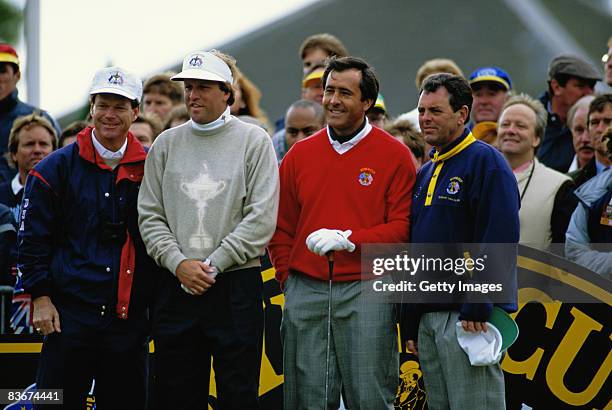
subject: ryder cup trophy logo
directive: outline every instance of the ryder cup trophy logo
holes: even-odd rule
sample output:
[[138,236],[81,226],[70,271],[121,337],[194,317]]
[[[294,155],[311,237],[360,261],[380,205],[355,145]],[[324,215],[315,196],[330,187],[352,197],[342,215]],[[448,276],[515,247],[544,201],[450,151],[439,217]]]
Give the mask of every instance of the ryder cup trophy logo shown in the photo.
[[220,194],[225,187],[224,181],[216,181],[211,178],[208,172],[206,165],[204,165],[202,173],[192,182],[183,182],[180,187],[186,195],[195,202],[198,209],[198,225],[196,233],[189,238],[189,247],[194,249],[211,248],[214,244],[211,236],[206,233],[204,226],[204,219],[206,215],[206,211],[209,201]]

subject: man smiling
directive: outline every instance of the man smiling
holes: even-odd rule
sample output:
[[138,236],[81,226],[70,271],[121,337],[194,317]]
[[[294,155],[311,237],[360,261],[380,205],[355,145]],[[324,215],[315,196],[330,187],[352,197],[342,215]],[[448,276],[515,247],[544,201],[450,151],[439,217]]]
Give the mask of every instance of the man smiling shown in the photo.
[[90,89],[93,126],[86,128],[78,134],[77,141],[47,156],[30,171],[24,191],[22,215],[19,233],[19,268],[23,278],[23,289],[32,295],[34,327],[45,336],[36,381],[38,389],[61,388],[64,393],[64,409],[82,409],[94,378],[96,406],[102,409],[145,409],[146,398],[148,346],[148,323],[147,314],[150,281],[155,265],[147,255],[138,232],[136,201],[146,155],[144,149],[128,130],[138,113],[142,89],[140,79],[119,67],[110,67],[97,71]]
[[[398,355],[395,320],[392,304],[365,303],[360,294],[362,283],[360,259],[362,244],[404,242],[408,239],[410,199],[415,172],[407,147],[387,133],[370,125],[365,115],[374,104],[378,94],[378,82],[373,71],[365,61],[350,57],[330,59],[323,76],[324,90],[323,104],[328,126],[310,137],[296,142],[281,164],[281,196],[278,225],[269,247],[270,255],[285,293],[285,303],[282,326],[284,367],[284,408],[288,410],[308,408],[338,408],[341,385],[345,388],[347,406],[356,409],[392,409],[397,389]],[[332,284],[325,255],[335,251],[335,270]],[[327,351],[325,341],[329,322],[333,338]],[[326,385],[325,369],[329,369],[329,379]]]

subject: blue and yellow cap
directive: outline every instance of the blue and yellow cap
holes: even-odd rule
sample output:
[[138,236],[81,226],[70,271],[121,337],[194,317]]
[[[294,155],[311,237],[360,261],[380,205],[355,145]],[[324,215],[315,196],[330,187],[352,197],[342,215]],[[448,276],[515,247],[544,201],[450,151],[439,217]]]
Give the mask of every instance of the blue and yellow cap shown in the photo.
[[470,85],[481,82],[492,82],[497,83],[501,85],[508,91],[512,89],[512,83],[510,77],[507,72],[498,67],[490,66],[492,67],[482,67],[477,69],[469,75],[469,81]]

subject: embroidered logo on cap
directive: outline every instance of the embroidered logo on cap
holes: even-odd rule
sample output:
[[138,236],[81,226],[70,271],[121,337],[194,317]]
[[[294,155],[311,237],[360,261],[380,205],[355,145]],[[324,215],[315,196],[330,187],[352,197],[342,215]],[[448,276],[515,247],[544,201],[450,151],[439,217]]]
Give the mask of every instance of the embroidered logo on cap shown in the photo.
[[460,191],[461,187],[462,179],[459,177],[452,177],[446,189],[446,192],[451,195],[455,195],[456,194]]
[[475,77],[492,76],[498,76],[498,74],[495,69],[489,68],[479,70],[476,74]]
[[361,167],[360,172],[358,179],[359,183],[363,186],[368,186],[372,184],[374,177],[375,172],[373,169],[369,168],[362,168]]
[[111,74],[111,75],[108,79],[108,83],[114,85],[123,85],[124,81],[124,79],[121,73],[117,72],[113,73],[115,74]]
[[198,55],[194,55],[189,61],[189,65],[194,68],[200,68],[203,63],[203,59]]

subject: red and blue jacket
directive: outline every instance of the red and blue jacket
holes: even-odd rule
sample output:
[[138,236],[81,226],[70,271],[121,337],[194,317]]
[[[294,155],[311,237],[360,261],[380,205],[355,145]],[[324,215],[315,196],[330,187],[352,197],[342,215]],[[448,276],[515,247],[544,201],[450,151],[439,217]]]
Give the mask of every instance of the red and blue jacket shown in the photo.
[[49,155],[30,172],[25,186],[18,235],[18,265],[24,288],[32,297],[49,296],[60,312],[68,313],[80,323],[94,326],[110,322],[112,318],[141,320],[145,317],[153,284],[152,276],[156,267],[154,262],[147,254],[138,229],[137,206],[138,191],[144,172],[145,150],[132,134],[128,133],[127,147],[123,158],[114,170],[107,166],[94,148],[91,137],[92,126],[79,133],[76,142]]

